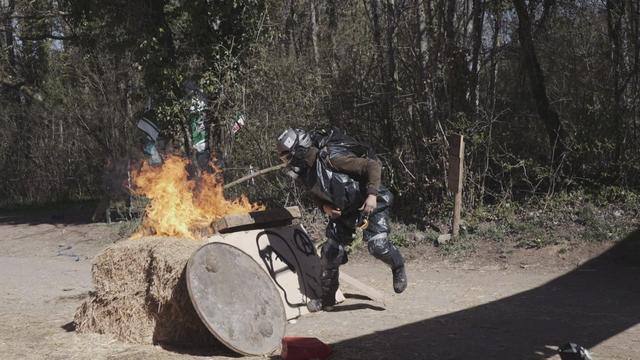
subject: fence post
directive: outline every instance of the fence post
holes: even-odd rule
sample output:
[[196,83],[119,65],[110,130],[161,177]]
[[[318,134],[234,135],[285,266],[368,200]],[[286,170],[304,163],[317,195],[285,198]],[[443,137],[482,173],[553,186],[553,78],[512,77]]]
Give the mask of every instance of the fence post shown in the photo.
[[458,134],[449,135],[449,164],[447,184],[450,191],[454,193],[454,208],[452,228],[452,238],[457,238],[459,234],[462,200],[463,174],[464,152],[464,139],[462,135]]

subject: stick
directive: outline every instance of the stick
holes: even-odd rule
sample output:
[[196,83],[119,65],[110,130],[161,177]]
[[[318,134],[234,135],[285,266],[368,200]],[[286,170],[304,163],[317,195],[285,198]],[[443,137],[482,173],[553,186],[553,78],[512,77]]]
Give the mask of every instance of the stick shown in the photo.
[[264,169],[258,171],[254,173],[240,178],[229,183],[224,185],[223,189],[227,189],[234,186],[244,182],[260,175],[261,175],[280,169],[285,167],[286,165],[287,164],[284,163]]

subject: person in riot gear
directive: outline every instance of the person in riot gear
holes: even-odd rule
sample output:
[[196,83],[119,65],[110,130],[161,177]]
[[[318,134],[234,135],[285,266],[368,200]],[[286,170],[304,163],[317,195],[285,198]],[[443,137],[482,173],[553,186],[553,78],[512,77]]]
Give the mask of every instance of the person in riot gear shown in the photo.
[[309,192],[314,200],[329,218],[326,230],[327,240],[321,248],[321,282],[323,294],[321,299],[311,299],[307,304],[309,311],[330,310],[335,303],[335,294],[338,288],[339,266],[347,262],[346,247],[354,240],[356,227],[363,228],[363,239],[367,244],[369,253],[389,266],[392,270],[394,291],[399,294],[407,288],[407,279],[403,258],[398,249],[389,239],[389,211],[392,201],[392,195],[388,189],[381,185],[381,163],[368,147],[352,139],[336,128],[326,131],[310,133],[300,129],[289,128],[278,137],[277,150],[280,157],[287,165],[288,175],[301,182]]

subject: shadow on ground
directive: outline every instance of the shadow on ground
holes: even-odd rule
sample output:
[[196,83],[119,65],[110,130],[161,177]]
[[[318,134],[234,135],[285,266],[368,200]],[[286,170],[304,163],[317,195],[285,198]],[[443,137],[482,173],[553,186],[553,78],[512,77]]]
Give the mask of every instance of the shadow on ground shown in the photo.
[[15,225],[23,224],[34,225],[44,224],[61,225],[74,225],[87,224],[92,222],[92,217],[96,208],[96,201],[86,201],[84,202],[60,203],[38,206],[25,206],[14,208],[10,208],[0,209],[0,224]]
[[[603,255],[593,259],[572,271],[539,287],[489,303],[395,328],[339,342],[333,345],[336,359],[537,359],[548,359],[557,353],[548,345],[557,346],[571,341],[590,348],[640,323],[640,230],[636,230]],[[610,358],[605,354],[599,354],[601,359]],[[424,306],[429,306],[427,298]]]

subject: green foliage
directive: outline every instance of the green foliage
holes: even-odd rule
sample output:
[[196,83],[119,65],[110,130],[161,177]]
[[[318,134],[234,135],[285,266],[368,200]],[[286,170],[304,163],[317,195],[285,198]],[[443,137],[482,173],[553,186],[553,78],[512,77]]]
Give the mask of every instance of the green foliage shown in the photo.
[[477,244],[473,237],[463,235],[455,239],[449,241],[439,246],[439,252],[444,256],[450,258],[455,261],[460,261],[468,257],[476,251]]
[[586,204],[577,211],[577,222],[583,225],[584,229],[582,235],[583,239],[588,241],[601,242],[621,239],[626,235],[627,229],[621,227],[612,219],[605,215],[603,209],[596,208],[594,205]]
[[465,218],[466,235],[471,241],[492,240],[502,242],[508,241],[521,248],[537,249],[552,245],[567,244],[583,241],[591,242],[614,241],[621,239],[634,228],[634,219],[639,209],[637,205],[638,193],[613,187],[602,189],[592,193],[581,191],[556,193],[552,196],[535,198],[525,205],[507,202],[496,205],[478,207],[469,212]]
[[545,231],[548,230],[538,224],[526,222],[522,221],[511,227],[510,231],[516,238],[516,247],[523,247],[528,249],[535,248],[541,248],[549,245],[553,245],[557,244],[559,240],[556,236],[553,231]]
[[[532,22],[536,24],[535,46],[552,107],[569,134],[567,155],[558,163],[550,160],[555,151],[536,105],[519,46],[516,19],[510,2],[487,3],[478,44],[473,34],[473,14],[459,7],[448,21],[441,12],[419,11],[424,2],[385,2],[377,10],[367,1],[181,0],[140,1],[108,0],[35,1],[15,0],[0,7],[0,16],[17,19],[0,25],[0,79],[0,198],[7,203],[25,203],[100,197],[106,160],[141,157],[136,120],[150,104],[165,138],[174,142],[173,150],[189,153],[188,98],[183,84],[190,80],[198,85],[207,101],[208,144],[224,168],[227,181],[275,164],[273,140],[287,126],[313,128],[337,125],[374,146],[384,165],[384,182],[397,195],[394,213],[401,222],[417,223],[420,228],[452,211],[444,179],[448,167],[447,135],[461,132],[466,138],[464,190],[468,237],[481,236],[501,241],[522,233],[523,246],[539,247],[552,242],[553,221],[585,218],[584,226],[593,226],[589,238],[613,238],[609,213],[576,213],[582,201],[591,201],[599,209],[612,202],[622,204],[621,212],[637,214],[640,203],[640,149],[637,144],[640,79],[637,75],[637,43],[617,45],[615,39],[638,39],[637,13],[619,17],[619,26],[610,29],[611,10],[600,2],[560,3],[554,12],[544,11],[545,2],[531,3]],[[243,192],[271,207],[290,203],[311,207],[301,188],[274,173],[233,189],[230,193]],[[247,117],[247,126],[237,135],[228,130],[240,113]],[[412,245],[406,235],[414,230],[400,226],[393,240],[402,245]],[[535,208],[532,215],[516,210],[521,203]],[[444,0],[433,0],[432,8],[447,8]],[[474,60],[475,45],[481,57]]]
[[640,193],[617,186],[606,186],[599,189],[593,196],[595,203],[600,206],[606,206],[609,204],[618,204],[623,206],[623,210],[632,211],[640,211]]
[[396,223],[393,227],[389,237],[392,243],[400,247],[405,247],[418,245],[416,243],[416,234],[420,234],[420,232],[415,224],[410,224]]

